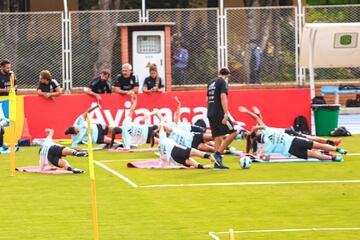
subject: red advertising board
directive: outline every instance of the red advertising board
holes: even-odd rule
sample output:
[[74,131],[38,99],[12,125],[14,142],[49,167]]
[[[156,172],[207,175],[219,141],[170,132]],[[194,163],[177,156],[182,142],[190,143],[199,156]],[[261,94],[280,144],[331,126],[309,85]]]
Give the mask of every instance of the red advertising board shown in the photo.
[[[255,105],[261,110],[264,118],[264,122],[269,126],[278,127],[287,127],[292,125],[296,116],[303,115],[309,120],[310,118],[310,93],[309,89],[277,89],[259,90],[229,90],[229,110],[232,116],[238,121],[246,123],[249,128],[255,123],[250,117],[238,111],[238,106],[244,106],[250,108]],[[79,94],[81,95],[64,95],[59,97],[55,102],[38,96],[25,96],[24,103],[24,111],[32,138],[39,138],[44,137],[44,128],[49,127],[55,130],[55,138],[69,138],[64,135],[64,131],[67,127],[71,126],[77,117],[88,109],[91,105],[96,103],[96,99],[87,95]],[[139,94],[137,108],[133,121],[141,122],[141,116],[155,109],[159,109],[169,118],[173,118],[177,105],[173,97],[177,95],[182,103],[181,118],[184,121],[195,122],[197,119],[206,117],[206,91],[185,91],[181,92],[160,93],[150,94]],[[103,95],[102,108],[96,110],[90,115],[93,122],[112,125],[121,125],[122,121],[129,110],[130,105],[130,96],[121,96],[118,94]],[[149,118],[146,123],[157,123],[157,118]]]

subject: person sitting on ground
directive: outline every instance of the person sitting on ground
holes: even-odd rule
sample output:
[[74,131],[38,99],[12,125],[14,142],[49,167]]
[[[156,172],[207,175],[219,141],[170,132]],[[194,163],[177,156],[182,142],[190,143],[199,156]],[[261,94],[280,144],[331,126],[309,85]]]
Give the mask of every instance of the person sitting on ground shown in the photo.
[[[254,126],[250,134],[251,138],[259,144],[263,145],[262,147],[265,154],[266,159],[269,160],[271,153],[277,153],[281,154],[285,156],[290,156],[292,155],[303,159],[307,159],[311,157],[323,160],[343,161],[344,160],[340,157],[330,152],[335,151],[343,155],[347,153],[344,149],[341,149],[334,146],[328,144],[324,144],[316,142],[300,137],[291,136],[274,128],[269,127],[265,125],[261,118],[254,113],[248,110],[244,107],[240,107],[239,110],[251,116],[257,122],[257,126]],[[321,151],[327,151],[327,153],[323,152]]]
[[162,82],[162,80],[158,73],[158,71],[156,65],[152,65],[149,69],[150,74],[151,75],[144,79],[143,90],[144,93],[159,92],[163,92],[164,90],[164,86]]
[[[88,141],[88,133],[87,114],[99,107],[99,105],[94,105],[96,106],[91,107],[77,118],[72,126],[65,130],[65,135],[71,134],[72,138],[72,143],[71,147],[76,148],[78,144],[85,143]],[[90,123],[91,131],[91,138],[93,143],[102,144],[108,144],[111,148],[114,143],[121,144],[120,142],[114,140],[116,134],[121,134],[122,131],[120,127],[114,127],[100,124],[96,124]],[[106,135],[112,133],[112,138],[107,137]]]
[[62,94],[62,88],[61,88],[59,83],[54,79],[53,79],[51,74],[50,71],[46,70],[44,70],[40,72],[39,81],[39,85],[37,90],[37,94],[47,99],[51,99],[51,100],[55,101],[58,96]]
[[138,92],[139,83],[137,78],[133,75],[132,70],[132,66],[127,63],[122,65],[122,74],[117,75],[116,79],[113,83],[113,93],[118,93],[124,95],[131,95]]
[[97,101],[100,105],[102,101],[102,98],[100,94],[111,93],[112,93],[112,88],[110,82],[109,84],[110,74],[110,70],[105,69],[101,71],[99,76],[93,79],[90,83],[88,87],[84,89],[84,92],[91,96],[94,96],[97,100]]
[[42,171],[50,170],[46,168],[50,163],[56,167],[62,168],[66,170],[71,171],[74,173],[83,173],[84,171],[80,169],[74,168],[69,164],[70,163],[61,157],[68,156],[84,157],[88,154],[84,152],[79,152],[73,149],[54,143],[52,138],[55,130],[46,127],[45,131],[47,134],[47,136],[41,147],[39,152],[40,156],[39,163],[41,172]]
[[181,164],[185,166],[192,166],[199,169],[208,169],[213,167],[210,165],[203,165],[199,163],[190,157],[198,157],[206,159],[210,159],[212,162],[216,162],[212,155],[205,152],[200,151],[196,149],[183,146],[177,145],[175,141],[167,137],[167,135],[164,129],[163,125],[160,125],[159,139],[160,157],[160,167],[167,167],[168,165],[172,165]]

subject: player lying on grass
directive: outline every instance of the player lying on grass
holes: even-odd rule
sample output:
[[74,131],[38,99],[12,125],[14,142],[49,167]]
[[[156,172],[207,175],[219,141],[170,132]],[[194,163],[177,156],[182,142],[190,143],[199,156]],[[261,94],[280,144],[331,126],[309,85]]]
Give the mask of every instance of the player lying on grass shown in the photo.
[[[209,133],[206,128],[196,125],[191,124],[187,122],[184,122],[180,121],[181,102],[180,101],[177,96],[175,96],[175,100],[177,103],[177,109],[174,115],[174,122],[168,123],[167,126],[170,127],[174,125],[175,126],[185,131],[190,132],[194,132],[205,133],[205,132]],[[211,131],[210,132],[211,134]]]
[[167,134],[169,134],[169,138],[170,138],[176,142],[177,144],[191,148],[200,149],[198,150],[209,152],[214,152],[214,146],[209,143],[209,142],[213,140],[212,135],[207,133],[186,131],[179,127],[178,124],[174,123],[167,123],[165,119],[163,117],[159,112],[156,112],[156,116],[159,118],[160,122],[164,123],[164,128]]
[[87,153],[77,151],[73,149],[54,143],[52,138],[55,130],[46,127],[45,131],[47,134],[47,136],[40,148],[39,155],[40,153],[40,159],[39,163],[41,171],[52,170],[46,167],[50,164],[49,163],[57,167],[62,168],[66,170],[71,171],[74,173],[83,173],[84,171],[80,169],[74,168],[64,159],[61,157],[68,156],[72,156],[83,157],[87,156]]
[[196,149],[179,145],[173,140],[167,137],[167,134],[164,129],[163,125],[160,125],[159,139],[160,157],[160,163],[161,167],[165,167],[169,165],[181,164],[185,166],[192,166],[196,168],[203,169],[208,169],[213,167],[210,165],[203,165],[190,158],[192,157],[197,157],[209,159],[213,162],[215,161],[212,155],[205,152],[200,151]]
[[[123,122],[121,127],[122,131],[122,135],[123,145],[125,149],[130,149],[132,145],[140,145],[148,143],[152,144],[155,140],[155,136],[154,131],[158,130],[158,126],[154,125],[142,125],[132,122],[132,118],[136,108],[137,104],[137,97],[134,93],[133,95],[132,93],[131,106],[129,110],[128,116],[126,116]],[[150,115],[152,115],[156,113],[155,111],[150,113]]]
[[321,150],[326,151],[335,151],[341,154],[346,154],[346,151],[344,150],[328,144],[324,144],[316,142],[300,137],[291,136],[277,129],[266,126],[263,122],[261,118],[254,113],[248,110],[244,107],[239,107],[239,111],[246,113],[252,117],[257,122],[257,126],[254,126],[250,135],[252,139],[258,143],[263,145],[263,150],[267,159],[271,158],[270,157],[271,153],[278,153],[287,156],[293,155],[299,158],[306,159],[311,157],[323,160],[343,161],[342,158],[332,153],[328,155],[321,152]]
[[[72,126],[65,130],[65,135],[71,134],[72,138],[72,143],[71,147],[76,148],[78,144],[85,143],[88,141],[88,125],[86,119],[88,114],[100,106],[98,104],[92,107],[91,107],[77,118]],[[102,144],[107,144],[112,145],[114,142],[115,134],[121,134],[121,127],[115,127],[99,124],[91,124],[91,137],[93,143]],[[112,134],[112,138],[105,136],[110,133]],[[121,143],[116,141],[115,143],[119,144]]]
[[[275,128],[280,131],[292,136],[305,138],[312,141],[324,144],[329,144],[334,146],[338,146],[341,142],[341,139],[334,139],[332,140],[315,136],[303,134],[303,133],[296,132],[292,127],[288,127],[290,128]],[[252,142],[251,139],[250,135],[246,135],[247,139],[246,152],[250,152],[250,148],[252,147],[254,153],[256,152],[257,148],[257,146],[256,141]],[[259,109],[255,106],[254,108],[253,106],[253,113],[257,115],[263,121],[263,117]],[[239,107],[239,111],[241,111],[241,107]]]

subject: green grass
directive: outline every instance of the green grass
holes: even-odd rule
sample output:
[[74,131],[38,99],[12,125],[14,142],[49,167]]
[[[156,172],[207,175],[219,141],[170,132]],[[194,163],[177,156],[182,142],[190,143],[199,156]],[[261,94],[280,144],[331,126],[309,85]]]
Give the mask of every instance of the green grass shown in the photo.
[[[280,185],[224,186],[179,187],[169,188],[135,188],[99,166],[95,166],[97,191],[100,239],[211,239],[207,232],[222,232],[232,228],[237,230],[302,228],[349,228],[360,227],[360,183],[352,183]],[[87,160],[83,158],[67,157],[74,167],[84,168],[88,172],[81,175],[48,175],[24,173],[17,173],[15,177],[9,177],[9,155],[0,155],[0,239],[92,239],[92,220],[90,186]],[[104,162],[104,164],[132,180],[140,186],[158,184],[201,183],[270,181],[341,180],[360,179],[360,156],[347,156],[344,163],[311,163],[255,164],[248,170],[240,170],[237,157],[225,156],[225,163],[232,168],[227,171],[195,170],[127,169],[125,161]],[[256,233],[236,233],[236,239],[290,239],[294,240],[307,239],[317,240],[350,239],[360,239],[360,231],[325,231],[321,232]],[[94,153],[95,160],[118,160],[156,158],[153,153],[111,153],[103,151]],[[38,164],[38,147],[23,147],[17,154],[17,166],[26,166]],[[359,153],[360,135],[344,138],[342,146],[350,152]],[[218,235],[224,239],[228,239],[228,235]],[[239,148],[239,142],[233,144]]]

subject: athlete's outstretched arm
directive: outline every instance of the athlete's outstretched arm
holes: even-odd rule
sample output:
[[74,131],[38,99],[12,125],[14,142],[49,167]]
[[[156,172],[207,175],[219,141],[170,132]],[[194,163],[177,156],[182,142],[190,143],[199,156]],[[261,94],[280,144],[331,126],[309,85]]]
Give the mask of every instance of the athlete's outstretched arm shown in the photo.
[[84,119],[85,121],[87,117],[87,114],[91,112],[100,106],[97,104],[95,105],[92,107],[91,107],[85,111],[82,115]]
[[254,106],[253,105],[253,110],[256,115],[261,119],[263,120],[263,116],[262,116],[261,112],[258,107]]
[[130,110],[128,116],[128,117],[132,118],[133,115],[135,111],[137,104],[137,96],[134,94],[130,95],[132,96],[131,100],[132,106],[131,104]]
[[264,125],[264,123],[260,117],[254,113],[245,108],[246,107],[241,106],[238,108],[240,112],[242,112],[246,113],[252,117],[259,125]]
[[50,128],[46,128],[45,131],[47,133],[47,137],[51,138],[52,139],[54,134],[54,130]]
[[174,115],[174,121],[177,125],[178,121],[179,123],[180,117],[181,103],[178,98],[179,97],[175,96],[175,99],[178,105],[177,104],[177,109]]

